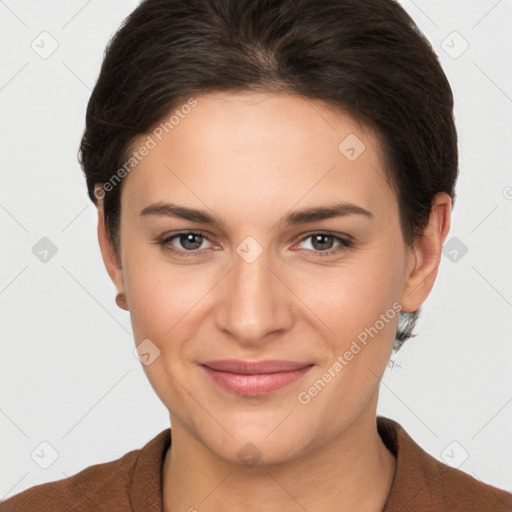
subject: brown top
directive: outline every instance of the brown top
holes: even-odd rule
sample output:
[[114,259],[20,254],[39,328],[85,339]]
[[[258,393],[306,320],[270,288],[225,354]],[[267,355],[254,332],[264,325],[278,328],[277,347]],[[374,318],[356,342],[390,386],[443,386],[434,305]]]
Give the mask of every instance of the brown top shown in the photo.
[[[0,503],[0,512],[66,512],[103,511],[162,512],[162,472],[165,455],[171,441],[171,429],[168,428],[157,435],[141,449],[133,450],[117,460],[91,466],[68,478],[34,486]],[[395,477],[383,512],[512,512],[512,494],[481,482],[461,471],[441,463],[422,449],[397,422],[378,415],[377,420],[378,432],[386,445],[397,458]]]

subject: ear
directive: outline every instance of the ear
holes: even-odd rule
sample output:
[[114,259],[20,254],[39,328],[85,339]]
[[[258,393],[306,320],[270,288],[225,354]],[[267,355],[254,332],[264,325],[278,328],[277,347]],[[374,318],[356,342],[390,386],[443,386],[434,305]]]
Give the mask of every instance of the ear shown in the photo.
[[98,239],[103,260],[107,271],[117,290],[117,293],[123,295],[116,297],[116,302],[119,307],[128,311],[129,310],[126,302],[122,268],[120,260],[116,254],[108,235],[108,230],[104,218],[103,197],[100,195],[96,195],[98,208]]
[[414,312],[424,303],[432,289],[437,275],[441,257],[443,245],[450,228],[452,203],[450,196],[444,192],[436,194],[429,218],[429,222],[422,235],[418,237],[410,251],[410,255],[406,278],[402,292],[401,303],[404,312]]

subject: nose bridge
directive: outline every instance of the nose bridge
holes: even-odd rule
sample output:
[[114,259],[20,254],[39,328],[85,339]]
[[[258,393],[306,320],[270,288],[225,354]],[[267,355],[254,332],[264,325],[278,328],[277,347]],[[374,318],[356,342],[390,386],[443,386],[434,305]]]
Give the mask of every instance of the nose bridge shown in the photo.
[[216,316],[218,327],[233,334],[241,343],[250,344],[258,344],[268,333],[289,328],[291,316],[282,284],[270,269],[272,264],[270,251],[264,251],[254,239],[246,240],[237,247],[237,254],[233,254],[233,268],[226,277],[226,283],[224,287],[224,294],[218,306],[220,308]]

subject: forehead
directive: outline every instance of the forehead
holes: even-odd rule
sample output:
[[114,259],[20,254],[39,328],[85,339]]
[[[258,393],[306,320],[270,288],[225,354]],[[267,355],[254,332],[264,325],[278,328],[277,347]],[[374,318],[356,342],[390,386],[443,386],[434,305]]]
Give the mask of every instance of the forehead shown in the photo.
[[328,193],[333,200],[358,200],[366,205],[393,199],[389,186],[378,140],[372,131],[351,117],[323,102],[291,94],[275,93],[223,93],[200,94],[194,101],[178,105],[146,134],[137,138],[131,147],[136,151],[145,146],[151,147],[125,179],[122,202],[140,210],[150,201],[166,200],[168,196],[184,198],[198,206],[198,200],[208,197],[210,202],[220,205],[232,204],[247,208],[247,213],[254,213],[252,200],[258,203],[260,212],[262,203],[270,205],[280,204],[289,208],[299,201],[306,205],[308,201],[318,203]]

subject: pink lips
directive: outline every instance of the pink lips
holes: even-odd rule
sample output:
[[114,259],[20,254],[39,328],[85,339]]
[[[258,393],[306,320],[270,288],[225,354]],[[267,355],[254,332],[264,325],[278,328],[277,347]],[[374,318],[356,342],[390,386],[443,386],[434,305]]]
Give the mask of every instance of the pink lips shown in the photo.
[[246,396],[259,396],[269,393],[292,383],[308,372],[313,364],[289,361],[270,360],[255,362],[230,359],[226,360],[208,361],[201,363],[201,367],[213,381],[227,391]]

